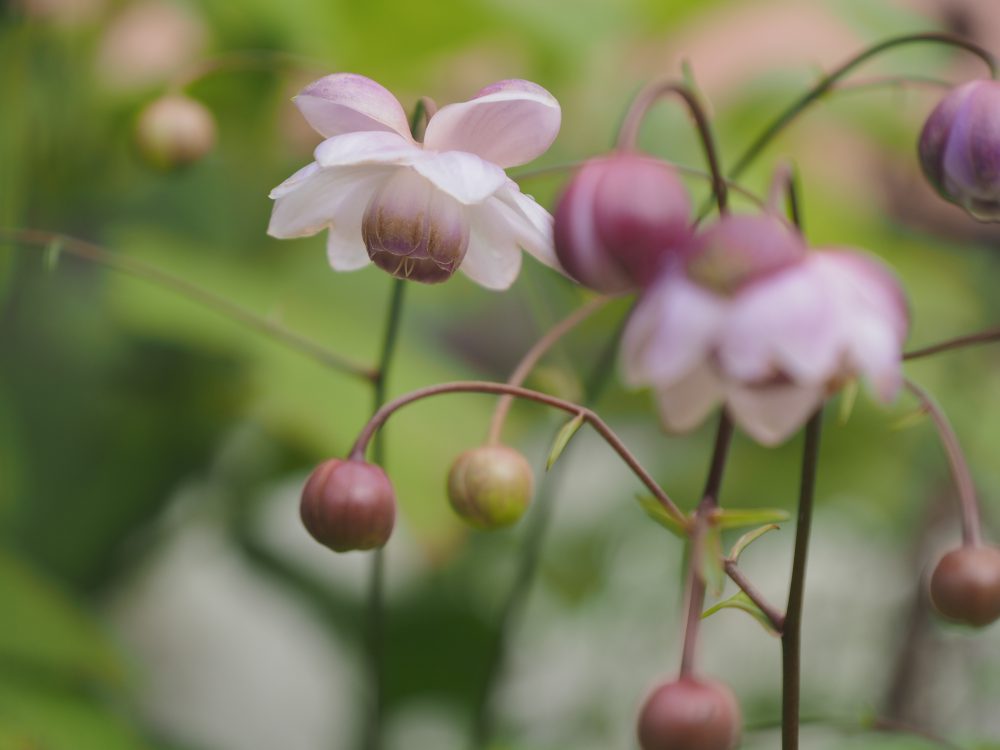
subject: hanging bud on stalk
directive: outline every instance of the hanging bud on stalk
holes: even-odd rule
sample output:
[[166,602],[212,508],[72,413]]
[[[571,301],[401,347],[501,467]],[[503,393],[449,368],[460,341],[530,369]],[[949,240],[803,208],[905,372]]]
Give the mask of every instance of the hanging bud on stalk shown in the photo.
[[316,468],[309,478],[302,492],[300,511],[302,521],[310,535],[320,543],[338,552],[373,549],[384,546],[390,537],[395,522],[396,504],[394,490],[384,471],[378,466],[359,460],[329,459]]
[[1000,618],[1000,549],[993,546],[962,546],[945,554],[935,568],[930,581],[931,600],[938,612],[949,620],[976,627],[985,627]]
[[641,710],[638,723],[638,738],[642,750],[734,750],[738,744],[742,721],[739,705],[731,690],[721,682],[684,677],[675,681],[661,684],[650,693]]
[[575,175],[560,198],[556,207],[554,236],[556,252],[561,264],[580,283],[606,294],[623,293],[646,287],[653,281],[669,257],[677,253],[691,237],[691,203],[684,186],[670,164],[637,153],[617,153],[587,161]]
[[202,103],[183,95],[166,95],[149,104],[139,116],[136,133],[137,143],[142,154],[152,164],[161,168],[175,168],[196,162],[205,156],[214,146],[216,139],[216,128],[213,115]]
[[533,491],[533,473],[530,465],[523,455],[510,447],[502,445],[484,445],[464,452],[458,456],[451,468],[448,479],[448,495],[451,504],[456,513],[473,526],[482,529],[492,529],[511,525],[520,519],[530,503]]

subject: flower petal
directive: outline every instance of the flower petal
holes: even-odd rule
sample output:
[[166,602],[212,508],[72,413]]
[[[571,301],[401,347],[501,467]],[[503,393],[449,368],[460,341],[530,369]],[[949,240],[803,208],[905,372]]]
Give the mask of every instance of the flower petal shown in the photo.
[[375,191],[382,183],[383,179],[376,179],[351,190],[346,198],[338,205],[335,218],[329,229],[327,241],[327,257],[332,269],[339,271],[352,271],[368,266],[370,259],[362,234],[362,219]]
[[474,154],[454,151],[442,153],[425,152],[413,161],[413,168],[439,188],[463,204],[478,204],[493,194],[507,182],[507,177],[501,168],[480,158]]
[[468,249],[460,268],[469,278],[488,289],[501,290],[509,288],[517,278],[521,266],[522,254],[515,241],[507,223],[491,203],[470,209],[470,237]]
[[508,179],[506,185],[496,192],[489,204],[498,209],[506,220],[518,245],[542,263],[565,274],[556,256],[553,243],[553,216],[530,196],[521,193],[516,183]]
[[707,363],[702,363],[685,376],[668,387],[657,389],[656,397],[662,422],[669,431],[684,432],[699,426],[724,396],[724,384]]
[[462,151],[472,153],[505,168],[526,163],[536,158],[546,151],[557,136],[561,121],[561,111],[557,100],[541,86],[524,80],[505,80],[484,88],[470,101],[448,105],[440,109],[430,120],[424,138],[425,148],[438,151]]
[[388,174],[384,168],[367,166],[338,169],[322,169],[312,163],[294,175],[272,191],[271,196],[276,200],[267,231],[269,235],[279,238],[291,238],[311,235],[319,232],[335,220],[339,207],[347,198],[362,191],[370,196],[376,184]]
[[776,445],[784,441],[803,425],[824,400],[825,392],[823,385],[800,385],[783,383],[752,387],[732,385],[728,389],[727,406],[735,422],[755,440],[764,445]]
[[421,151],[419,147],[394,133],[384,132],[355,132],[329,138],[318,145],[313,155],[321,167],[353,166],[364,164],[409,165],[421,157]]
[[366,131],[391,131],[411,140],[408,119],[399,101],[386,89],[376,82],[361,75],[346,73],[339,73],[324,77],[306,86],[294,99],[296,105],[313,128],[327,138],[351,132]]

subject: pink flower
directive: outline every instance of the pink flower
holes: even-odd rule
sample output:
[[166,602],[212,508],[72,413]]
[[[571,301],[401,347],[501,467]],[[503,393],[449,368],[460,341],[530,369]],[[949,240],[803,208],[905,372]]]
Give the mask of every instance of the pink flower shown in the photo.
[[505,289],[514,282],[521,266],[521,247],[548,265],[558,267],[552,246],[552,217],[507,177],[503,169],[530,161],[545,152],[559,132],[561,113],[557,101],[539,85],[520,80],[501,81],[485,88],[469,101],[445,106],[430,118],[422,144],[412,138],[404,109],[390,92],[369,78],[352,74],[333,74],[308,85],[294,100],[307,121],[327,139],[316,148],[314,161],[272,191],[275,204],[267,233],[280,238],[307,236],[328,228],[328,259],[335,271],[355,270],[372,262],[395,276],[430,283],[444,281],[458,269],[486,288]]
[[[665,426],[682,432],[700,424],[717,404],[724,403],[736,423],[761,444],[778,444],[794,433],[830,394],[851,378],[865,375],[882,401],[892,400],[901,385],[902,346],[910,321],[904,293],[891,271],[868,254],[846,249],[808,250],[790,227],[782,232],[774,217],[726,217],[700,236],[687,263],[666,273],[641,299],[625,332],[622,354],[625,377],[631,386],[653,386]],[[741,245],[721,242],[728,236],[742,238]]]

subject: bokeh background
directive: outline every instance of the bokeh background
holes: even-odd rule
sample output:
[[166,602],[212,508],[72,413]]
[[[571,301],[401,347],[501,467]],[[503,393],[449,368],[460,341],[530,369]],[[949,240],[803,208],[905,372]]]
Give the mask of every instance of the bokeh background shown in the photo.
[[[363,609],[368,560],[363,554],[334,555],[312,543],[297,521],[297,492],[312,465],[347,449],[370,410],[370,391],[361,383],[166,287],[39,245],[11,242],[8,229],[31,227],[79,236],[222,296],[359,361],[374,362],[392,280],[373,268],[343,276],[327,269],[321,237],[281,242],[266,237],[270,189],[307,161],[316,141],[289,100],[300,86],[330,71],[362,72],[391,88],[408,108],[424,93],[442,103],[464,99],[495,79],[525,77],[547,86],[563,103],[563,132],[541,166],[579,159],[606,150],[629,97],[645,82],[689,67],[715,115],[724,160],[740,152],[763,122],[828,68],[873,40],[914,30],[951,28],[1000,53],[1000,6],[990,0],[442,0],[420,4],[406,0],[205,0],[9,0],[0,6],[0,727],[2,750],[307,750],[356,748],[365,710]],[[412,407],[388,427],[388,465],[403,513],[387,555],[386,748],[464,748],[526,533],[547,508],[553,514],[537,577],[509,639],[495,696],[496,750],[633,749],[634,715],[648,687],[676,670],[679,654],[681,545],[645,516],[634,498],[639,486],[601,442],[582,432],[548,475],[542,465],[559,417],[532,406],[516,406],[506,439],[530,456],[540,477],[538,501],[524,523],[495,534],[470,532],[448,511],[443,479],[455,454],[483,440],[493,399],[459,395]],[[805,633],[804,748],[1000,748],[1000,627],[973,634],[935,622],[919,594],[927,565],[958,538],[954,493],[930,422],[904,419],[916,406],[905,398],[886,411],[862,394],[846,421],[830,408],[823,448]],[[1000,321],[998,233],[939,201],[920,179],[914,152],[915,134],[941,90],[908,85],[838,94],[802,118],[745,178],[759,192],[777,160],[790,156],[801,169],[806,229],[812,241],[866,247],[894,263],[912,296],[914,346]],[[528,260],[515,288],[490,294],[459,277],[440,287],[410,288],[391,392],[460,377],[503,379],[534,338],[586,298],[567,282]],[[992,538],[1000,537],[1000,351],[986,347],[907,366],[950,412],[975,472]],[[746,749],[777,747],[779,644],[742,613],[727,610],[705,621],[702,670],[733,685],[747,715]],[[598,407],[684,507],[693,507],[707,466],[711,427],[684,438],[663,435],[645,393],[627,393],[612,379]],[[209,156],[182,170],[157,169],[136,149],[134,128],[141,109],[178,81],[215,116],[219,141]],[[722,495],[727,505],[793,507],[800,441],[767,451],[738,435]],[[573,396],[627,310],[623,301],[595,316],[549,358],[529,384]],[[856,78],[908,73],[961,80],[982,73],[975,59],[924,45],[888,54]],[[701,154],[681,108],[664,104],[642,131],[645,148],[683,164],[701,166]],[[762,539],[743,557],[748,572],[777,601],[785,590],[793,530],[787,527]],[[550,207],[564,175],[525,179],[522,187]],[[879,723],[924,734],[871,731]]]

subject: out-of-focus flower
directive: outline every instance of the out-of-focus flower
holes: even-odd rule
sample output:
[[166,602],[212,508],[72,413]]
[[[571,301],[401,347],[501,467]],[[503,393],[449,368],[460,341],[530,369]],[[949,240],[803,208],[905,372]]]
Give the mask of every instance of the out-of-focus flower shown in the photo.
[[316,148],[314,161],[273,190],[274,207],[268,233],[279,238],[301,237],[328,229],[327,255],[332,268],[345,272],[373,263],[395,276],[430,283],[444,281],[459,269],[480,285],[493,289],[506,289],[519,275],[522,248],[543,262],[558,268],[552,244],[552,217],[505,175],[504,168],[528,162],[546,151],[558,133],[561,115],[557,101],[539,85],[520,80],[501,81],[483,89],[470,101],[444,106],[429,120],[422,144],[412,138],[403,107],[389,91],[370,79],[354,74],[334,74],[308,85],[295,100],[306,120],[327,139]]
[[57,26],[70,29],[85,26],[95,21],[103,11],[107,0],[13,0],[12,6],[29,18],[50,23]]
[[136,129],[137,143],[144,157],[157,166],[168,168],[190,164],[204,157],[214,147],[216,136],[215,122],[211,112],[201,103],[185,95],[166,95],[154,101],[143,110],[138,119]]
[[683,431],[698,426],[716,405],[723,402],[736,422],[759,443],[776,444],[789,437],[830,394],[856,375],[867,376],[881,400],[892,400],[901,385],[901,348],[910,324],[905,296],[897,280],[885,266],[865,253],[844,249],[807,250],[798,232],[772,216],[748,217],[726,216],[699,236],[686,263],[667,272],[640,300],[623,339],[623,367],[629,385],[654,387],[662,419],[669,429]]
[[942,197],[961,206],[979,221],[1000,222],[1000,81],[978,80],[959,86],[950,92],[935,108],[924,125],[919,142],[919,156],[925,175]]
[[668,163],[636,153],[619,153],[614,155],[588,160],[575,175],[560,198],[555,211],[555,248],[562,266],[578,281],[603,293],[618,294],[647,286],[656,278],[665,261],[689,241],[692,235],[690,198],[675,171]]

